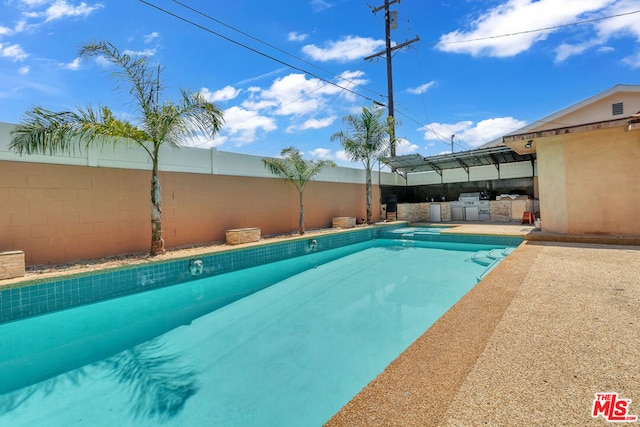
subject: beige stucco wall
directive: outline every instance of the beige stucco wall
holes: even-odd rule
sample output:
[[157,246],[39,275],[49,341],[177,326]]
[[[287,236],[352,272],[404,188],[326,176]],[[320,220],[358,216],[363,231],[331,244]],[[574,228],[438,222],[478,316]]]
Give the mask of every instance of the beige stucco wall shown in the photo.
[[621,127],[569,134],[557,137],[536,139],[539,175],[538,182],[540,197],[540,206],[543,230],[552,232],[576,234],[640,235],[640,223],[637,216],[637,211],[640,206],[640,131],[627,132],[625,127]]
[[[24,250],[26,265],[57,263],[148,250],[150,246],[150,171],[143,170],[0,161],[0,251]],[[168,248],[224,240],[226,228],[260,227],[263,235],[296,231],[298,227],[298,194],[295,188],[281,179],[172,172],[160,172],[162,186],[164,239]],[[330,227],[332,218],[339,216],[365,217],[365,184],[313,181],[305,189],[305,224],[308,229]],[[380,213],[379,188],[376,184],[373,195],[373,213]]]
[[551,138],[543,140],[537,140],[538,188],[540,199],[540,215],[544,230],[562,233],[567,233],[567,201],[565,157],[562,140],[559,138]]

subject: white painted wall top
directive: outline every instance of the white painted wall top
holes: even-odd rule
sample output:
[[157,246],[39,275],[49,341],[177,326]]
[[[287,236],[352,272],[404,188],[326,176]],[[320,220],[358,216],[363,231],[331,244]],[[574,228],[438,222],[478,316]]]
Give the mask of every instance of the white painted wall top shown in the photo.
[[[263,165],[261,156],[256,156],[223,151],[212,148],[208,149],[187,147],[177,148],[162,146],[160,151],[159,166],[160,171],[268,178],[276,178]],[[108,144],[79,150],[69,155],[21,155],[9,150],[11,139],[11,131],[16,125],[0,122],[0,160],[22,162],[131,169],[151,170],[152,165],[148,154],[142,149],[134,145],[116,145]],[[365,184],[365,169],[339,167],[327,168],[313,178],[318,181]],[[383,185],[404,185],[404,180],[395,173],[373,171],[372,172],[372,182],[377,185],[380,180]]]

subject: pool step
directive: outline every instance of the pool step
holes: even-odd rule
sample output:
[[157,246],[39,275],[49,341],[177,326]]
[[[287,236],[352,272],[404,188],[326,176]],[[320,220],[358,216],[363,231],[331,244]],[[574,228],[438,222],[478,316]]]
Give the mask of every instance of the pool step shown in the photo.
[[503,249],[482,250],[478,251],[472,256],[471,260],[475,262],[480,265],[489,266],[498,260],[502,260],[512,252],[516,248],[507,248]]
[[483,250],[476,252],[472,258],[473,261],[481,265],[486,266],[484,270],[481,274],[477,276],[477,282],[480,282],[497,264],[515,250],[515,247],[508,247],[504,249],[495,249],[488,251]]
[[474,262],[481,265],[488,266],[492,264],[495,260],[494,258],[489,257],[489,255],[490,251],[482,250],[480,250],[473,255],[471,259]]
[[494,260],[499,259],[501,259],[505,257],[504,253],[504,249],[494,249],[490,251],[489,251],[487,255],[486,256]]

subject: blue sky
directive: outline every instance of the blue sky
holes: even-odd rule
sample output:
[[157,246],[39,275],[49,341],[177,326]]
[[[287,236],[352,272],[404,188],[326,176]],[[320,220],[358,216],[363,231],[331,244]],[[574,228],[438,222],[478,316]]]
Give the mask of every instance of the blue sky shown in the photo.
[[[226,125],[216,139],[194,141],[193,145],[262,156],[277,156],[282,148],[293,145],[305,153],[305,157],[331,159],[348,166],[338,143],[329,141],[332,134],[344,128],[341,118],[375,102],[387,103],[386,62],[382,56],[365,62],[364,58],[384,49],[384,12],[373,13],[371,8],[383,5],[384,0],[305,0],[271,2],[247,0],[205,2],[161,0],[134,1],[0,0],[0,122],[16,123],[36,104],[52,110],[65,110],[87,105],[109,105],[119,116],[136,121],[126,95],[115,91],[106,66],[98,59],[78,59],[81,44],[102,39],[131,54],[144,54],[161,66],[166,100],[177,100],[180,88],[201,92],[224,112]],[[399,44],[417,37],[421,40],[393,52],[393,78],[399,154],[436,155],[450,150],[450,135],[455,135],[455,151],[471,149],[618,84],[640,84],[640,0],[469,0],[453,1],[403,0],[390,8],[398,12],[398,23],[391,40]]]

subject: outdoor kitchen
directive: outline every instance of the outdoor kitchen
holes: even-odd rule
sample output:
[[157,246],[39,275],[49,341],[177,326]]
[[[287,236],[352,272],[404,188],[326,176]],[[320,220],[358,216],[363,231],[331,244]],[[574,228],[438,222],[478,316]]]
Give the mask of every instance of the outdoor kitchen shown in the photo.
[[[530,196],[518,194],[502,194],[497,196],[492,200],[488,200],[491,196],[485,192],[460,193],[458,200],[446,201],[436,201],[435,199],[416,203],[399,203],[395,206],[397,219],[412,222],[429,222],[433,223],[444,222],[464,222],[468,221],[503,222],[513,222],[521,220],[525,211],[533,213],[538,218],[539,207],[538,200],[534,200]],[[386,219],[386,204],[382,204],[382,217]]]
[[[535,152],[520,154],[505,145],[495,145],[466,151],[447,153],[426,157],[416,154],[389,157],[381,159],[384,164],[396,171],[399,177],[394,184],[381,185],[381,200],[384,210],[387,197],[392,197],[396,202],[394,215],[399,220],[414,222],[512,222],[539,218],[540,213],[539,209]],[[387,211],[382,210],[382,217],[387,218]]]

